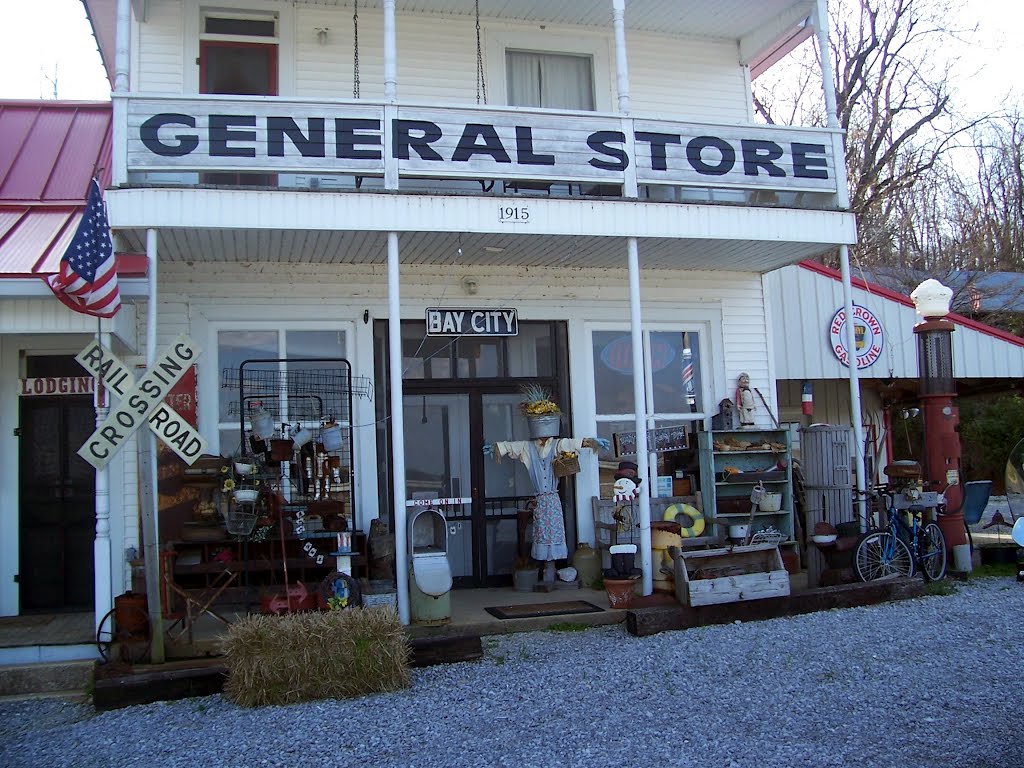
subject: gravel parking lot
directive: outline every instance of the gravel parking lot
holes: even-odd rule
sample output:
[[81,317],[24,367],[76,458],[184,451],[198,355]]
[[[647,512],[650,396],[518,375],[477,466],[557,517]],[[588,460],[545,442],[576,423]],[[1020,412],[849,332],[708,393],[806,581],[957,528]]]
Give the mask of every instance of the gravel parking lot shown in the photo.
[[416,670],[410,690],[349,700],[244,710],[219,695],[95,714],[89,706],[46,700],[0,703],[0,766],[148,766],[200,768],[263,766],[574,766],[628,768],[635,766],[770,767],[802,766],[1024,768],[1024,585],[1005,577],[960,583],[955,594],[753,623],[708,627],[635,639],[620,626],[485,637],[485,660]]

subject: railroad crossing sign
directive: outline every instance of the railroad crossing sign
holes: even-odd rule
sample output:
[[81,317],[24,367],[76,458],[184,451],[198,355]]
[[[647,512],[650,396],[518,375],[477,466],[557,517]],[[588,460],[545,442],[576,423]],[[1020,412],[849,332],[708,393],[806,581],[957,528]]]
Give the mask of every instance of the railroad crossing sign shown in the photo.
[[163,401],[173,386],[186,372],[202,350],[183,333],[158,356],[155,364],[136,383],[130,369],[98,341],[94,341],[76,356],[76,360],[95,376],[101,377],[104,385],[119,397],[119,403],[80,448],[78,454],[97,469],[103,468],[131,435],[144,423],[189,466],[207,450],[207,443],[196,429]]

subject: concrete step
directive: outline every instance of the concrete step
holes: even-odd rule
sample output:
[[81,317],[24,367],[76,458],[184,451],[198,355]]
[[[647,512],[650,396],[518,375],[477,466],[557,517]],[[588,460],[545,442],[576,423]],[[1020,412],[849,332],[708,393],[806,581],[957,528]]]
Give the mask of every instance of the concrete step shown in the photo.
[[74,692],[83,693],[92,687],[95,661],[70,661],[66,662],[38,663],[15,665],[0,665],[0,697],[25,696],[36,694],[68,694]]

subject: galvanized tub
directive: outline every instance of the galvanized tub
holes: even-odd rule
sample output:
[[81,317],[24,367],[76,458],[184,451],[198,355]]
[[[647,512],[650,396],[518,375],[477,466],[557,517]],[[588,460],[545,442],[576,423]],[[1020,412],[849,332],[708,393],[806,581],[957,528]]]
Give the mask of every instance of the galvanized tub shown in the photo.
[[561,416],[558,414],[549,414],[551,415],[529,416],[527,417],[530,435],[531,439],[551,438],[559,436]]

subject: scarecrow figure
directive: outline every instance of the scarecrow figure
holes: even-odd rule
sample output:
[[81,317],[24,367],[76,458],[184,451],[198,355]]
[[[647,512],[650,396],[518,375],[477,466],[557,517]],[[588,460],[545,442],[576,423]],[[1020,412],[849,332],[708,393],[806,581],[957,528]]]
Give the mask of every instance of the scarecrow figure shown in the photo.
[[568,558],[562,503],[557,493],[558,481],[553,464],[556,457],[562,453],[579,451],[583,449],[609,449],[611,444],[606,440],[595,438],[540,438],[526,441],[501,441],[483,446],[485,455],[492,456],[499,461],[506,456],[519,461],[526,467],[534,487],[535,497],[533,538],[531,557],[535,560],[545,563],[543,581],[555,582],[555,560]]

